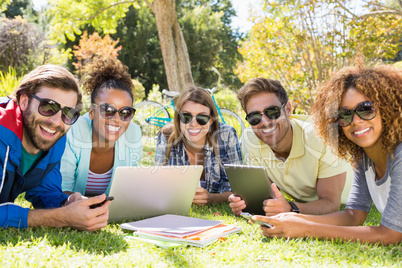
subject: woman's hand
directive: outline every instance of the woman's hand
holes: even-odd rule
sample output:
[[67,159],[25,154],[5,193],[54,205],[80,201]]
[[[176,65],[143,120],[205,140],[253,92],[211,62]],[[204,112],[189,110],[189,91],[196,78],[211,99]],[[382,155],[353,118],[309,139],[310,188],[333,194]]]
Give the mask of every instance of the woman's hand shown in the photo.
[[204,205],[210,203],[210,193],[205,189],[201,187],[197,187],[195,195],[193,200],[193,204],[202,205]]

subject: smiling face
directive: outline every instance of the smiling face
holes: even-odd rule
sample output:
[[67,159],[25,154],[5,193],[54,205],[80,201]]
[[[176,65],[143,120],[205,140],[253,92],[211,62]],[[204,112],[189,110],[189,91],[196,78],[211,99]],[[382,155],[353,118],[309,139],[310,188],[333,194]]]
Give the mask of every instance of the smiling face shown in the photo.
[[[48,151],[67,131],[71,127],[63,122],[61,116],[61,110],[52,116],[42,116],[38,111],[38,107],[40,103],[36,98],[29,98],[25,95],[21,95],[19,103],[22,111],[22,117],[24,125],[23,140],[23,145],[27,152],[31,154],[36,154],[40,151]],[[73,91],[67,91],[55,88],[41,87],[35,95],[41,98],[47,98],[55,101],[61,104],[61,108],[66,106],[71,107],[75,107],[77,103],[77,93]]]
[[118,112],[110,119],[106,119],[101,116],[100,111],[100,107],[97,105],[107,104],[112,106],[118,110],[124,107],[132,107],[132,103],[133,101],[128,92],[121,90],[107,90],[99,92],[99,93],[95,100],[95,104],[98,106],[92,106],[89,110],[89,116],[93,121],[93,133],[92,138],[95,146],[101,146],[106,143],[110,143],[114,144],[117,140],[127,129],[131,120],[129,121],[124,121],[120,119]]
[[[257,137],[274,150],[279,147],[283,144],[288,142],[292,143],[292,136],[290,131],[291,127],[289,119],[291,110],[291,106],[288,102],[281,110],[281,114],[279,118],[275,120],[271,120],[264,114],[259,124],[252,126],[253,131]],[[270,106],[276,106],[280,107],[282,104],[276,95],[273,93],[262,92],[252,96],[248,101],[246,105],[246,110],[248,114],[255,111],[262,113],[264,109]]]
[[[180,127],[181,133],[185,135],[186,140],[190,142],[192,146],[198,145],[204,147],[206,141],[206,137],[209,131],[212,119],[212,117],[206,125],[199,125],[195,117],[192,120],[189,124],[185,124],[180,121]],[[187,101],[182,107],[180,113],[189,113],[194,116],[198,115],[198,114],[209,115],[211,114],[210,109],[206,106],[196,103],[192,101]]]
[[[355,114],[354,113],[353,120],[349,126],[341,128],[343,131],[346,137],[354,143],[365,150],[378,146],[382,147],[380,136],[381,138],[382,128],[381,117],[377,108],[377,114],[373,119],[369,120],[364,120]],[[361,103],[366,101],[370,101],[366,96],[354,88],[349,88],[343,96],[340,107],[341,108],[353,110]]]

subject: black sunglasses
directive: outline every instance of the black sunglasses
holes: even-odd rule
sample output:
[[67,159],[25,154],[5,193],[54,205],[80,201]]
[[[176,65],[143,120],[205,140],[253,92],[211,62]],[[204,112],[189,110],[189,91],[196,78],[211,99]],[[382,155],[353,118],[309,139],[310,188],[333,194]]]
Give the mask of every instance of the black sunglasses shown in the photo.
[[119,116],[122,121],[130,121],[133,117],[136,111],[137,110],[132,107],[123,107],[118,110],[111,105],[107,104],[103,104],[97,105],[99,104],[94,104],[92,105],[97,106],[100,108],[100,112],[101,116],[105,119],[109,119],[113,118],[117,111],[119,114]]
[[67,125],[71,125],[75,123],[79,117],[80,116],[80,112],[78,109],[66,106],[62,108],[61,108],[61,104],[53,100],[45,98],[41,98],[33,94],[31,96],[33,97],[39,101],[38,112],[43,116],[49,117],[55,115],[60,109],[62,113],[61,117],[63,122]]
[[261,122],[263,114],[265,114],[269,119],[274,120],[278,119],[279,118],[281,114],[281,110],[284,106],[286,103],[286,102],[279,106],[270,106],[264,109],[262,113],[257,111],[252,112],[248,114],[247,113],[246,119],[249,123],[249,124],[253,126],[258,124]]
[[361,119],[365,120],[369,120],[373,119],[376,115],[376,110],[374,107],[372,102],[368,101],[364,102],[362,102],[358,104],[356,108],[354,110],[346,109],[339,109],[338,114],[337,122],[340,127],[345,127],[349,126],[352,122],[353,120],[354,114],[357,114]]
[[212,116],[203,114],[198,114],[195,116],[191,115],[193,114],[188,113],[184,112],[186,113],[179,113],[179,117],[180,121],[184,124],[189,124],[193,119],[193,117],[195,117],[198,124],[201,125],[206,125]]

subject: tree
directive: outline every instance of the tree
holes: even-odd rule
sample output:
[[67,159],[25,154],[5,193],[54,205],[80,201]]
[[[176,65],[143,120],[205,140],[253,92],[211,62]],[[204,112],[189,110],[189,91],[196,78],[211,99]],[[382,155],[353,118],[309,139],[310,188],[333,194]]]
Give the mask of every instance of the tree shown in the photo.
[[43,39],[40,32],[31,24],[19,16],[14,19],[0,19],[0,70],[6,71],[9,66],[16,68],[20,70],[28,64],[30,53],[36,50]]
[[88,33],[85,31],[81,38],[78,46],[74,46],[73,53],[78,62],[72,63],[77,70],[79,75],[85,74],[89,69],[91,64],[95,59],[111,57],[112,58],[117,58],[118,54],[122,47],[120,46],[116,47],[119,41],[120,40],[114,41],[108,34],[103,38],[96,32],[92,34],[88,37]]
[[[241,56],[237,50],[239,34],[230,27],[230,17],[234,15],[234,11],[229,0],[208,0],[201,4],[197,1],[190,0],[177,1],[177,14],[188,49],[193,77],[195,84],[210,88],[217,85],[218,80],[225,85],[229,85],[233,89],[239,88],[242,84],[233,70]],[[141,82],[147,90],[151,89],[153,84],[159,84],[161,89],[168,88],[163,62],[160,41],[159,43],[156,21],[151,10],[143,2],[138,9],[130,6],[125,17],[118,21],[116,33],[110,35],[114,40],[119,39],[119,45],[123,46],[119,53],[118,59],[129,67],[130,74]],[[67,40],[63,47],[67,49],[71,48],[79,42]],[[88,31],[88,34],[95,32],[92,26],[86,27],[81,31]],[[221,76],[217,75],[212,68],[216,68]]]
[[[116,2],[112,0],[97,1],[83,0],[85,1],[67,0],[50,0],[50,12],[53,18],[53,39],[65,42],[65,35],[72,40],[75,38],[74,33],[81,34],[80,28],[90,23],[97,31],[101,31],[106,34],[110,33],[114,33],[119,19],[123,18],[131,5],[138,8],[138,0]],[[155,0],[151,2],[143,0],[155,15],[158,32],[169,89],[178,91],[183,89],[188,84],[193,84],[193,81],[187,48],[181,29],[178,22],[176,11],[176,5],[174,0]]]
[[336,1],[340,6],[341,8],[345,9],[348,13],[352,15],[355,20],[371,17],[374,17],[384,15],[391,15],[402,16],[402,0],[386,1],[389,3],[384,3],[381,1],[376,0],[372,1],[366,1],[366,6],[370,8],[370,10],[369,11],[362,14],[357,14],[353,11],[347,7],[345,7],[341,2],[343,1]]
[[0,0],[0,12],[1,12],[7,9],[7,5],[12,1],[10,0]]
[[352,6],[353,1],[312,0],[301,1],[295,0],[283,1],[266,1],[263,7],[263,15],[252,18],[255,22],[247,40],[242,43],[240,51],[245,60],[238,65],[237,72],[241,80],[245,81],[253,77],[262,76],[280,80],[288,91],[294,101],[295,112],[307,112],[314,98],[315,88],[329,77],[332,72],[346,65],[350,65],[360,50],[368,62],[372,62],[393,58],[398,50],[398,44],[393,41],[401,36],[400,19],[382,16],[367,18],[363,20],[353,20],[353,16],[346,11],[344,7]]

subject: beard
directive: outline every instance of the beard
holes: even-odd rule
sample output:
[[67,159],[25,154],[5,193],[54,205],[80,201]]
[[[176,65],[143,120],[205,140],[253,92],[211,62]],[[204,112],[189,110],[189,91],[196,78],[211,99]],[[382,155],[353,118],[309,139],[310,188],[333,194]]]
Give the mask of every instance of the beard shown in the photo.
[[[47,151],[56,144],[59,139],[65,135],[66,131],[64,127],[60,126],[55,128],[53,125],[46,122],[40,122],[42,121],[36,117],[38,117],[36,113],[34,114],[29,106],[25,113],[22,114],[22,117],[24,128],[30,143],[37,149],[43,151]],[[56,130],[57,132],[54,139],[51,140],[43,139],[38,132],[39,126],[40,125]]]

